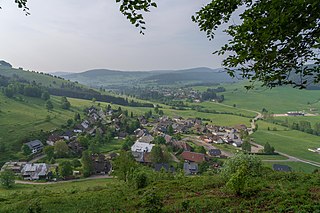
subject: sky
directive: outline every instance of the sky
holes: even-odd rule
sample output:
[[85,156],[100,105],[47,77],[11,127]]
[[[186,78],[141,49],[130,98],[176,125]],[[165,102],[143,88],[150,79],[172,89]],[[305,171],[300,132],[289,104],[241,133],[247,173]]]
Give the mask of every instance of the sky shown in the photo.
[[79,72],[91,69],[102,68],[118,70],[138,71],[151,70],[179,69],[198,67],[220,68],[223,57],[211,54],[227,41],[226,35],[220,30],[213,41],[208,40],[204,32],[200,32],[198,26],[191,21],[191,16],[209,1],[207,0],[157,0],[158,7],[146,15],[147,28],[144,36],[139,33],[139,29],[135,28],[119,11],[119,5],[113,0],[29,0],[28,5],[31,15],[26,17],[24,12],[18,9],[13,0],[0,1],[1,8],[0,13],[0,59],[4,59],[16,67],[23,67],[23,69],[47,72],[65,71],[70,72]]

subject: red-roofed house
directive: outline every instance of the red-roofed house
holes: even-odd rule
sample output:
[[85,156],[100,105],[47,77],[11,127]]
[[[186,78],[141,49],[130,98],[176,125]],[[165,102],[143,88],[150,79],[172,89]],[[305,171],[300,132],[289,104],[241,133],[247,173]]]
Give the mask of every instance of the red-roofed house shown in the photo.
[[188,151],[184,151],[183,153],[182,151],[181,157],[185,160],[191,162],[201,163],[205,161],[206,161],[206,159],[205,155],[201,153],[197,153]]

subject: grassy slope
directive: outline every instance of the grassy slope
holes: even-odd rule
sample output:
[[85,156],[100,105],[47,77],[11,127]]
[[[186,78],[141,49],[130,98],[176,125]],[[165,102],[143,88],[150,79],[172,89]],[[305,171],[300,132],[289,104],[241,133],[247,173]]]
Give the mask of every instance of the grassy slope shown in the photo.
[[320,198],[318,193],[320,188],[316,176],[312,176],[299,174],[284,174],[269,172],[268,178],[260,177],[251,181],[250,187],[248,196],[239,197],[232,194],[224,188],[224,184],[220,177],[216,175],[191,178],[182,178],[160,181],[140,190],[131,189],[125,184],[117,180],[104,179],[70,183],[66,183],[42,186],[20,185],[11,190],[4,190],[0,188],[0,212],[26,212],[31,209],[40,209],[44,212],[67,212],[69,213],[78,212],[143,212],[147,209],[144,201],[144,196],[154,192],[162,199],[164,212],[186,212],[187,210],[191,212],[247,212],[260,211],[275,212],[312,212],[319,208]]
[[265,107],[269,112],[278,113],[285,113],[289,111],[304,110],[309,111],[310,108],[314,108],[320,110],[320,105],[319,101],[320,97],[319,91],[313,90],[300,90],[292,88],[287,87],[283,87],[275,88],[271,90],[262,88],[257,88],[257,90],[246,91],[243,87],[246,83],[240,83],[236,84],[230,84],[222,85],[228,90],[220,94],[224,94],[225,98],[224,104],[232,105],[236,103],[237,107],[253,110],[260,111]]
[[[61,126],[61,124],[65,124],[67,120],[74,117],[75,111],[79,111],[81,110],[77,107],[72,106],[71,110],[64,110],[59,107],[60,97],[52,97],[52,101],[54,106],[54,110],[52,112],[48,112],[45,107],[45,101],[36,98],[24,97],[24,101],[18,101],[11,99],[7,98],[0,93],[0,143],[4,143],[10,150],[14,151],[19,151],[21,147],[21,140],[26,137],[29,133],[34,131],[38,133],[41,129],[47,131]],[[0,156],[0,161],[7,160],[10,158],[14,158],[14,152],[8,152],[6,156]],[[48,114],[51,118],[50,122],[45,121]]]
[[[319,136],[316,136],[298,131],[294,130],[289,130],[284,127],[276,125],[261,121],[258,122],[259,127],[257,132],[252,135],[257,143],[263,145],[268,141],[277,150],[284,153],[304,159],[320,162],[320,154],[312,153],[306,149],[311,148],[320,147]],[[277,131],[268,131],[267,129],[269,126],[271,130],[275,127],[277,128]]]
[[34,72],[11,68],[5,68],[0,66],[0,75],[6,76],[8,77],[12,77],[14,74],[19,76],[19,77],[29,81],[37,81],[35,82],[40,83],[44,86],[49,86],[51,85],[53,87],[60,87],[62,83],[67,83],[68,81],[43,74]]

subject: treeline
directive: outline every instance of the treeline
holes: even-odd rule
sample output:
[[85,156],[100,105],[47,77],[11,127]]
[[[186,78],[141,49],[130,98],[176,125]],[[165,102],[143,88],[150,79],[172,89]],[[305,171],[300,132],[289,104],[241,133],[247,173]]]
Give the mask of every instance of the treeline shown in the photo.
[[149,103],[142,103],[136,102],[132,100],[130,101],[127,99],[121,97],[117,97],[108,95],[104,95],[92,89],[88,89],[84,90],[85,89],[75,91],[69,88],[63,87],[65,88],[48,88],[48,92],[52,95],[60,96],[64,96],[72,98],[76,98],[90,100],[95,99],[96,101],[107,102],[111,103],[125,106],[140,107],[153,107],[153,104]]
[[224,100],[224,95],[217,95],[218,92],[222,92],[226,91],[225,88],[221,87],[219,87],[215,89],[211,88],[208,88],[207,91],[203,92],[201,95],[203,101],[211,100],[215,100],[219,102],[223,102]]
[[[288,120],[284,120],[286,121],[274,121],[271,123],[277,124],[282,126],[287,127],[291,129],[300,131],[311,134],[320,136],[320,122],[315,123],[312,127],[312,124],[308,121],[304,121],[302,120],[298,122],[289,123]],[[277,129],[273,129],[274,131]]]
[[11,81],[10,78],[4,77],[5,76],[0,76],[0,84],[1,90],[6,97],[11,98],[15,95],[20,94],[26,96],[40,98],[47,100],[51,97],[46,89],[47,88],[42,87],[34,82],[30,83],[23,82],[23,83],[15,81]]

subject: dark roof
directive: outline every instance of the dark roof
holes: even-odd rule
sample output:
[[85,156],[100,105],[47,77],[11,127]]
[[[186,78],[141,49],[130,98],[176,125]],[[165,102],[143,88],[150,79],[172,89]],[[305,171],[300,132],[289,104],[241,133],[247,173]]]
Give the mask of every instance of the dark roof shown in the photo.
[[169,166],[169,164],[167,163],[158,163],[154,165],[154,167],[156,171],[161,171],[162,168],[165,169],[166,172],[175,172],[175,168],[173,166]]
[[278,171],[291,172],[292,171],[291,167],[287,166],[288,165],[273,164],[273,169],[274,171]]
[[191,162],[195,162],[200,163],[205,161],[206,159],[205,160],[205,155],[201,153],[197,153],[188,151],[184,151],[181,155],[181,157],[185,160],[187,160]]
[[25,144],[31,149],[40,148],[41,147],[42,149],[43,145],[42,142],[39,140],[33,140],[35,141],[31,141]]
[[221,155],[221,150],[219,149],[211,149],[210,148],[209,153],[211,156],[216,156]]

